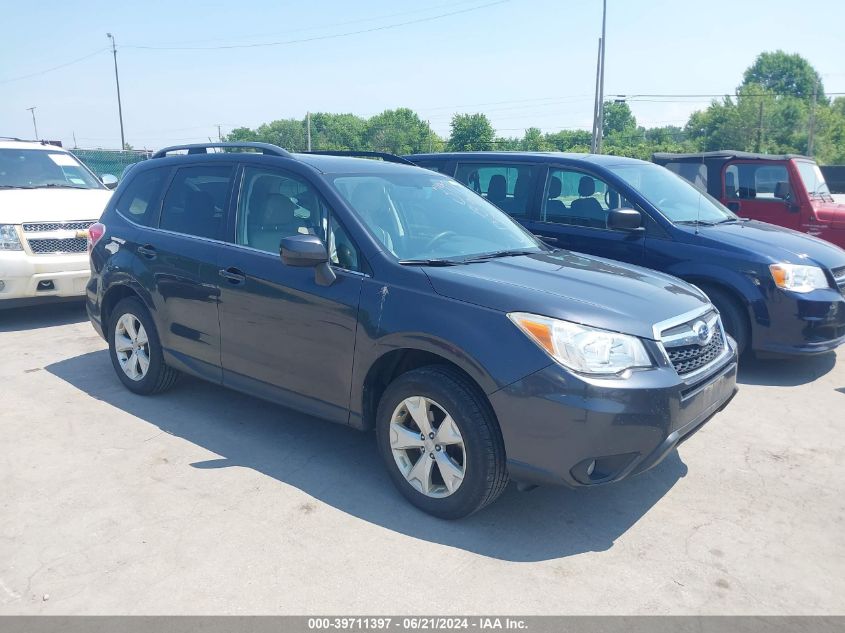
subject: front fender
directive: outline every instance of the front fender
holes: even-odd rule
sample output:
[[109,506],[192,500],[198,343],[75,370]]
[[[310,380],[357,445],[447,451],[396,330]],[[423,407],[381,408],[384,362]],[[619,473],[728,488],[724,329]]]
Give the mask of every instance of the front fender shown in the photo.
[[462,368],[487,395],[548,365],[551,360],[512,323],[504,313],[438,295],[431,288],[424,273],[416,283],[401,285],[385,284],[372,279],[365,280],[361,293],[350,407],[353,426],[355,419],[361,420],[364,410],[364,386],[370,370],[385,354],[398,350],[415,350],[434,354]]

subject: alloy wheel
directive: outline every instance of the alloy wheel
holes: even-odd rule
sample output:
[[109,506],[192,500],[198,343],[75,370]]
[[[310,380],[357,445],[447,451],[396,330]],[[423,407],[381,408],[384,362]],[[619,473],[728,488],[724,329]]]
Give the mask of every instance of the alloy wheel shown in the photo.
[[147,375],[150,363],[149,343],[147,334],[140,320],[134,314],[126,313],[119,318],[116,324],[114,342],[115,352],[121,368],[128,378],[134,381],[140,381]]
[[466,456],[463,438],[451,415],[440,405],[431,399],[421,396],[413,396],[405,399],[396,407],[391,418],[389,439],[392,453],[397,466],[408,483],[424,495],[434,498],[444,498],[456,492],[464,480],[466,473]]

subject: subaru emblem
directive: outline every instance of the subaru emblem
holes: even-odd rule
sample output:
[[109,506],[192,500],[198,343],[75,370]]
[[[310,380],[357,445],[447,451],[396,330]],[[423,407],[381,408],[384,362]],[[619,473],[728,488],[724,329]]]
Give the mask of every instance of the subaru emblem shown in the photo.
[[693,332],[698,339],[700,345],[706,345],[709,341],[711,337],[711,332],[707,324],[703,321],[698,321],[693,324],[692,329]]

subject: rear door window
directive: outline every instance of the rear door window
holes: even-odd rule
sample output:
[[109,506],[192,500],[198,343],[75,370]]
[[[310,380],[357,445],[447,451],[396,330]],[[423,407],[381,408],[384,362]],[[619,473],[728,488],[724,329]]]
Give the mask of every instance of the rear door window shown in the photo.
[[522,164],[496,164],[462,163],[457,167],[456,179],[478,193],[513,217],[525,219],[530,214],[531,199],[535,186],[538,170],[537,166]]
[[233,165],[208,165],[185,167],[178,169],[168,190],[163,203],[159,228],[188,235],[219,240],[232,185]]

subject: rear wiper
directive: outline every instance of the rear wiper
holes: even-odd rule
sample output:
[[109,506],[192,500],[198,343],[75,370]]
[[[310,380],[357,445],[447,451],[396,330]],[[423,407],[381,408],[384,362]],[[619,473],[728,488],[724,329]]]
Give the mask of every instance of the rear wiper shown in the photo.
[[434,267],[439,266],[452,266],[461,264],[462,262],[453,260],[441,259],[404,259],[397,262],[401,265],[415,265],[430,266]]
[[508,257],[512,256],[531,255],[536,254],[543,251],[527,250],[503,250],[472,257],[462,260],[465,263],[469,263],[489,260],[490,259]]

